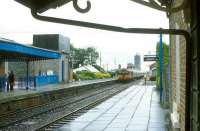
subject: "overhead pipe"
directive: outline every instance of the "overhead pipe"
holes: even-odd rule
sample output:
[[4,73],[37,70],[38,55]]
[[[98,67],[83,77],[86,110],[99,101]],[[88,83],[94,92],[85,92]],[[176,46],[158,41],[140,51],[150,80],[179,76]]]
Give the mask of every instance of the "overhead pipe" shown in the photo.
[[75,20],[65,19],[53,17],[38,15],[38,13],[32,10],[31,9],[32,16],[36,19],[43,21],[51,22],[55,23],[71,25],[76,26],[91,28],[96,29],[111,31],[117,32],[128,33],[134,33],[151,34],[161,34],[159,33],[166,34],[181,35],[185,35],[183,36],[188,37],[190,35],[187,31],[179,29],[180,30],[174,29],[164,29],[158,28],[160,29],[146,28],[126,28],[117,26],[107,25],[103,24],[95,23],[88,22]]

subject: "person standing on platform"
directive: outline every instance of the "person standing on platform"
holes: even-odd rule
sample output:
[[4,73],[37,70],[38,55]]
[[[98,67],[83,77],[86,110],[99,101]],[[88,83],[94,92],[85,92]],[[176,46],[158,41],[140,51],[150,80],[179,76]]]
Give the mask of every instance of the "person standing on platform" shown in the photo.
[[13,71],[12,70],[8,77],[10,88],[11,92],[12,91],[14,86],[15,78]]
[[10,75],[9,71],[7,75],[6,73],[6,86],[8,92],[9,90],[9,73]]
[[147,77],[146,73],[144,76],[145,85],[146,85]]

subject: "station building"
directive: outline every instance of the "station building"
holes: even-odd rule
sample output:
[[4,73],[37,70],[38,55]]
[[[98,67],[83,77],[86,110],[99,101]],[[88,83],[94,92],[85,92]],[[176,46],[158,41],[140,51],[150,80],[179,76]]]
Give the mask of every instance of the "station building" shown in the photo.
[[[69,58],[70,52],[70,42],[69,38],[56,34],[51,34],[49,35],[34,35],[33,38],[33,44],[32,46],[22,45],[18,44],[19,46],[18,48],[26,47],[36,49],[58,53],[60,54],[60,58],[54,59],[49,59],[31,60],[25,61],[20,59],[20,58],[16,60],[7,60],[0,62],[0,72],[1,76],[2,76],[12,70],[14,73],[16,77],[16,81],[24,83],[18,86],[26,86],[27,74],[28,72],[29,82],[29,86],[34,88],[40,86],[57,83],[64,82],[64,83],[69,82],[70,76],[70,67],[69,63],[70,57]],[[9,44],[17,44],[17,43],[10,41],[9,40]],[[22,57],[24,56],[19,56]]]

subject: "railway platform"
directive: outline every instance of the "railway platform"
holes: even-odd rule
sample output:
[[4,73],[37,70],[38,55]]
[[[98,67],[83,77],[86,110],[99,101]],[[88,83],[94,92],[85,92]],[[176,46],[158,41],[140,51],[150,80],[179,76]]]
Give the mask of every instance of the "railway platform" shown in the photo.
[[159,98],[159,94],[155,89],[153,85],[134,85],[122,92],[109,99],[93,108],[89,110],[85,113],[79,116],[74,116],[68,119],[63,121],[64,125],[55,130],[62,131],[167,131],[166,128],[167,123],[165,119],[167,112],[160,107]]
[[50,84],[45,86],[41,86],[41,87],[34,90],[17,89],[12,90],[14,91],[4,92],[0,92],[0,103],[6,102],[12,100],[21,99],[27,96],[34,95],[41,93],[43,93],[51,91],[63,89],[75,87],[83,86],[87,85],[96,84],[98,83],[111,81],[116,80],[112,78],[110,79],[105,79],[93,80],[83,81],[79,81],[68,83],[54,84]]
[[43,86],[39,88],[36,90],[27,90],[15,89],[14,91],[6,92],[0,92],[0,116],[6,114],[32,107],[47,103],[57,99],[61,99],[63,97],[67,96],[69,97],[74,96],[81,93],[82,92],[87,91],[100,86],[113,83],[116,80],[112,78],[110,79],[103,79],[86,81],[82,81],[69,83],[63,84],[54,84],[46,86]]

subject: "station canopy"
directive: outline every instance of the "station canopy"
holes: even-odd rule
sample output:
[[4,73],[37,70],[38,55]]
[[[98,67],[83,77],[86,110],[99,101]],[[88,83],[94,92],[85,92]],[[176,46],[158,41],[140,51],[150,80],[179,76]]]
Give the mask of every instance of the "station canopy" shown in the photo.
[[[62,6],[72,1],[76,2],[79,0],[14,0],[24,5],[25,6],[26,6],[32,10],[33,10],[39,13],[42,13],[48,10],[53,8],[54,9],[58,7]],[[169,7],[171,4],[172,0],[131,0],[129,1],[135,2],[142,5],[162,11],[166,11]],[[183,3],[185,4],[185,0],[184,1]]]
[[59,59],[61,56],[62,55],[58,52],[45,49],[39,48],[32,46],[23,45],[10,40],[2,39],[0,37],[0,61],[35,61],[40,60],[55,59]]

